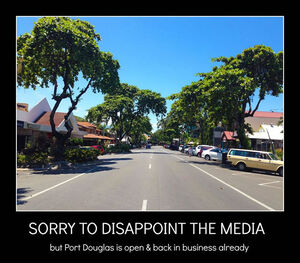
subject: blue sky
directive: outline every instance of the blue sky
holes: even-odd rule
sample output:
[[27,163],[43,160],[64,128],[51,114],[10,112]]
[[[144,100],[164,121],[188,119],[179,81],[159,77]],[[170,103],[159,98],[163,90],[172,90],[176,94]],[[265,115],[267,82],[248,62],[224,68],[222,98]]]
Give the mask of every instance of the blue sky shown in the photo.
[[[247,48],[261,44],[271,47],[276,53],[283,50],[283,17],[75,17],[89,22],[95,26],[95,31],[100,34],[102,39],[99,43],[100,50],[111,52],[121,65],[119,72],[120,81],[137,87],[141,89],[148,89],[158,92],[164,97],[174,93],[180,92],[182,87],[198,80],[195,74],[201,72],[209,72],[215,64],[210,59],[221,56],[235,56]],[[29,109],[45,97],[49,100],[50,106],[54,105],[51,96],[52,90],[39,88],[34,91],[17,87],[17,101],[28,103]],[[83,95],[74,114],[83,117],[89,108],[103,102],[103,94],[95,94],[90,91]],[[278,97],[267,96],[260,106],[258,110],[263,111],[283,111],[283,94]],[[31,31],[38,17],[17,17],[17,36]],[[58,111],[66,111],[70,105],[66,102],[59,107]],[[154,130],[156,129],[156,118],[150,115]],[[77,86],[84,85],[85,81],[79,81]],[[167,106],[170,111],[171,101],[167,101]],[[255,97],[253,102],[257,101]]]

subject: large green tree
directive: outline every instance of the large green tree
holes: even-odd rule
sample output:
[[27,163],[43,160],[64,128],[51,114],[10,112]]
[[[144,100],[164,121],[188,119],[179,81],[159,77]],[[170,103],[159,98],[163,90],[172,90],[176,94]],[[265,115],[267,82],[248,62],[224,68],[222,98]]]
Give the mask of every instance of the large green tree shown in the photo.
[[[245,118],[253,116],[259,107],[260,103],[264,100],[266,95],[278,96],[282,92],[283,76],[283,52],[276,53],[269,47],[262,45],[258,45],[251,48],[246,49],[235,57],[220,57],[211,60],[223,63],[219,66],[215,66],[210,73],[197,73],[200,77],[199,81],[183,87],[180,93],[168,97],[176,101],[172,105],[171,112],[174,116],[181,124],[188,125],[199,124],[201,131],[202,141],[205,140],[205,134],[209,133],[210,129],[216,126],[220,121],[226,129],[232,130],[236,130],[242,147],[248,147],[248,142],[245,134],[245,130],[251,132],[251,127],[245,124]],[[258,91],[259,97],[257,103],[253,106],[253,98],[256,91]]]
[[[90,23],[78,19],[74,20],[68,17],[43,17],[36,22],[32,31],[18,37],[17,42],[17,53],[18,71],[17,82],[20,87],[37,89],[35,87],[48,88],[53,88],[52,98],[56,101],[50,115],[50,121],[52,132],[57,140],[58,150],[56,154],[58,159],[62,158],[65,141],[69,138],[73,129],[68,120],[69,116],[76,107],[83,95],[88,89],[92,89],[94,93],[102,91],[103,93],[112,92],[118,87],[119,79],[118,74],[119,64],[109,52],[103,52],[99,50],[98,43],[101,39],[99,34],[95,32],[94,27]],[[71,106],[65,116],[65,125],[67,133],[63,134],[56,131],[54,120],[54,115],[63,100],[68,100]],[[83,87],[77,87],[76,83],[81,76],[86,82]]]
[[159,93],[148,90],[140,90],[135,86],[125,83],[121,83],[119,90],[111,94],[106,94],[103,103],[89,109],[87,116],[87,119],[92,122],[99,123],[104,122],[106,123],[111,122],[112,128],[115,132],[119,142],[126,136],[129,136],[130,132],[133,127],[135,121],[144,116],[146,116],[150,113],[154,114],[158,117],[166,113],[166,101]]
[[[211,73],[199,75],[203,76],[207,86],[208,110],[212,119],[216,121],[222,121],[229,126],[236,130],[242,147],[248,147],[245,132],[247,129],[251,133],[251,127],[245,124],[245,117],[252,117],[259,107],[260,103],[264,100],[266,95],[278,96],[283,90],[283,52],[276,53],[269,47],[262,45],[258,45],[251,48],[246,49],[235,57],[220,57],[212,60],[224,63],[220,66],[214,68]],[[256,104],[252,106],[254,94],[258,90],[259,97]]]
[[148,116],[142,116],[133,120],[133,124],[131,130],[130,130],[128,135],[129,135],[131,139],[131,143],[136,145],[139,146],[144,138],[144,134],[150,135],[149,134],[151,133],[152,127],[150,120]]
[[185,135],[186,136],[191,136],[191,130],[197,127],[200,131],[200,139],[201,143],[207,144],[209,140],[209,136],[211,133],[210,127],[212,126],[208,117],[207,104],[207,99],[205,91],[205,87],[202,80],[200,80],[182,88],[181,92],[172,95],[167,98],[171,100],[175,100],[171,107],[171,110],[165,120],[165,126],[168,128],[172,128],[176,129],[176,124],[180,134],[178,137]]

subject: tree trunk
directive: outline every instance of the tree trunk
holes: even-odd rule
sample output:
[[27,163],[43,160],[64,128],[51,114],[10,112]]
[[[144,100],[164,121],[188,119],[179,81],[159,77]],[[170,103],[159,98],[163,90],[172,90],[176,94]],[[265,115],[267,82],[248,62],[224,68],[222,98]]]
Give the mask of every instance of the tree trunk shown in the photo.
[[64,159],[65,145],[66,139],[64,135],[63,134],[57,135],[60,133],[57,133],[55,137],[56,141],[55,139],[54,149],[53,153],[56,161],[63,161]]
[[54,120],[54,116],[59,105],[62,99],[63,98],[57,98],[54,106],[50,115],[50,122],[52,133],[56,140],[55,143],[53,151],[54,156],[57,161],[64,161],[65,144],[67,140],[70,136],[73,129],[68,123],[68,118],[71,112],[70,110],[65,116],[65,126],[67,130],[67,134],[62,134],[57,131],[55,125]]
[[240,143],[241,144],[241,148],[248,149],[250,147],[249,143],[249,139],[248,141],[245,131],[245,113],[243,110],[243,112],[238,114],[237,121],[238,125],[237,128],[237,132]]

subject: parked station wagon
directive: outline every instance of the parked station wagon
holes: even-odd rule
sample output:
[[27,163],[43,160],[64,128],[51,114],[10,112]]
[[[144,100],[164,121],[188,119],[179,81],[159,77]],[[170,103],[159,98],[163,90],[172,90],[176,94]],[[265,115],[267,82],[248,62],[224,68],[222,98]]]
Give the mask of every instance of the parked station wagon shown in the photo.
[[283,175],[283,161],[279,160],[275,155],[269,152],[257,151],[253,150],[237,149],[230,149],[227,155],[227,161],[240,170],[245,170],[246,168],[250,168],[269,171],[276,172],[281,176]]

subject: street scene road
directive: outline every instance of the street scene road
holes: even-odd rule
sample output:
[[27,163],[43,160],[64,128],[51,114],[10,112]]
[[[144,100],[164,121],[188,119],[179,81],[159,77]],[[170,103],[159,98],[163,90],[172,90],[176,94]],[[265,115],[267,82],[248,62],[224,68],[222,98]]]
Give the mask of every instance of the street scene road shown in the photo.
[[154,146],[150,149],[134,149],[131,153],[100,156],[99,161],[90,165],[79,166],[75,169],[49,170],[17,170],[16,211],[136,211],[275,211],[283,211],[283,178],[275,174],[258,171],[241,171],[215,161],[210,161],[194,156],[189,156],[177,151],[165,149],[161,146]]

